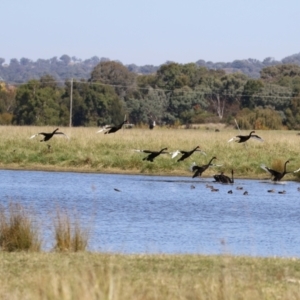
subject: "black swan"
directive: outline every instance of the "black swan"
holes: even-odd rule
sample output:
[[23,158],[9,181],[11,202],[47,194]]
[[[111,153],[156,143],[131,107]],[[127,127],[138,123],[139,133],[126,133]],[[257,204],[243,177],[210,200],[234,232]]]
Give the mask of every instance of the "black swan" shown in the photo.
[[224,172],[222,172],[219,174],[213,176],[216,182],[225,183],[234,183],[234,180],[233,175],[234,171],[232,169],[231,174],[231,178],[225,175],[224,176]]
[[216,157],[212,157],[208,164],[201,166],[194,165],[196,164],[194,163],[191,167],[191,171],[194,172],[194,175],[191,177],[194,178],[198,176],[202,176],[200,175],[210,166],[212,161],[215,159],[217,159]]
[[177,162],[182,161],[189,157],[196,151],[198,151],[205,155],[207,154],[203,151],[199,149],[200,147],[198,146],[193,149],[189,151],[179,150],[176,151],[171,153],[172,154],[172,158],[176,157],[180,152],[182,155],[177,161]]
[[43,135],[45,137],[39,142],[45,142],[49,140],[56,134],[63,135],[68,138],[70,138],[67,135],[62,132],[58,132],[59,128],[57,128],[51,133],[49,133],[41,132],[31,136],[30,139],[31,139],[39,135]]
[[139,152],[150,153],[149,155],[143,158],[143,160],[147,160],[148,161],[153,162],[154,159],[161,154],[165,154],[169,153],[164,151],[168,149],[169,148],[164,148],[159,151],[143,150],[135,150],[133,151]]
[[238,135],[234,137],[227,141],[230,142],[235,140],[237,143],[241,143],[245,142],[251,138],[252,138],[256,139],[262,142],[263,141],[265,141],[262,138],[257,135],[253,135],[254,132],[255,134],[255,131],[251,131],[249,135]]
[[116,126],[107,125],[98,131],[96,132],[98,133],[104,131],[106,132],[103,134],[107,134],[114,133],[121,129],[126,122],[127,124],[127,120],[125,119],[122,123]]
[[261,168],[265,170],[267,172],[271,174],[271,177],[272,181],[280,181],[286,174],[291,173],[296,173],[300,171],[300,167],[299,169],[295,171],[291,171],[287,172],[286,170],[286,166],[288,162],[289,164],[289,160],[287,160],[284,165],[284,169],[283,172],[281,172],[271,169],[267,167],[263,164],[262,163]]

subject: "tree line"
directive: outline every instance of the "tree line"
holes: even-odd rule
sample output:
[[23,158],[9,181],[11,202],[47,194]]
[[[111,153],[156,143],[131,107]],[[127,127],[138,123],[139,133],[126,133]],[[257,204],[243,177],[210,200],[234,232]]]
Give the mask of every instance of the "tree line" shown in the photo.
[[31,125],[53,125],[68,126],[70,118],[70,102],[72,90],[72,126],[99,126],[112,123],[116,124],[122,122],[126,113],[130,122],[136,124],[148,124],[149,120],[155,120],[158,125],[186,125],[210,122],[221,122],[232,125],[236,118],[240,127],[244,129],[279,129],[283,128],[292,129],[300,129],[300,66],[293,64],[279,64],[266,67],[261,70],[259,78],[253,78],[241,73],[227,73],[219,68],[215,70],[192,63],[187,64],[169,63],[160,66],[155,73],[147,74],[138,74],[129,70],[126,66],[116,61],[102,60],[94,67],[88,79],[68,79],[63,82],[50,75],[44,75],[37,79],[32,79],[25,83],[13,86],[4,83],[0,83],[0,124]]
[[[100,58],[96,56],[83,60],[74,56],[70,56],[65,54],[60,57],[53,57],[49,59],[38,59],[34,61],[24,57],[19,60],[15,58],[11,59],[10,62],[5,62],[5,59],[0,57],[0,79],[6,82],[19,84],[24,83],[32,79],[38,79],[45,75],[50,75],[60,82],[71,78],[88,80],[93,69],[101,62],[109,61],[111,59],[104,57]],[[252,78],[260,78],[260,73],[262,69],[266,67],[284,64],[293,64],[300,65],[300,53],[285,57],[281,60],[276,60],[271,57],[267,57],[262,61],[252,58],[240,60],[235,60],[231,62],[214,62],[201,59],[195,62],[197,66],[215,70],[223,70],[230,73],[240,72]],[[139,74],[147,75],[156,73],[161,66],[148,65],[138,66],[135,64],[130,64],[125,66],[131,72]],[[169,64],[174,62],[168,61],[164,64]]]

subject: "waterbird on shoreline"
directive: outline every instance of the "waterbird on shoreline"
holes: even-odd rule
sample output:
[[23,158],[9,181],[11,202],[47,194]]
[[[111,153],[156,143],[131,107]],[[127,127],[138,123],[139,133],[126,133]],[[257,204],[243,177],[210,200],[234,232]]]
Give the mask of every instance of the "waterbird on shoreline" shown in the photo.
[[228,142],[230,142],[234,141],[238,143],[243,143],[247,141],[251,138],[253,138],[259,141],[263,142],[264,140],[260,137],[258,135],[254,135],[252,134],[256,132],[255,131],[251,131],[249,135],[238,135],[228,140]]
[[33,135],[29,138],[31,139],[39,135],[43,135],[45,137],[39,142],[45,142],[49,140],[55,135],[62,135],[69,139],[69,137],[65,134],[62,132],[58,132],[59,128],[56,128],[53,132],[49,133],[41,132]]
[[261,168],[270,174],[271,174],[271,180],[277,182],[275,181],[280,181],[286,174],[291,173],[296,173],[300,171],[300,168],[294,171],[291,171],[287,172],[286,169],[286,165],[291,161],[287,160],[284,165],[284,169],[283,172],[280,172],[269,168],[263,164],[262,163]]

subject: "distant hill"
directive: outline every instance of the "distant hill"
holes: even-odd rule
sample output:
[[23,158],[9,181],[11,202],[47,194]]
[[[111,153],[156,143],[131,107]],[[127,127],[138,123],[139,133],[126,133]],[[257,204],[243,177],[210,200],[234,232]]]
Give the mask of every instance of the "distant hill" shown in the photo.
[[[73,78],[78,80],[82,79],[86,80],[90,78],[90,75],[95,66],[102,61],[106,61],[110,58],[100,58],[96,56],[86,60],[82,60],[75,57],[71,57],[65,54],[59,58],[55,57],[48,59],[38,59],[36,62],[26,58],[16,59],[11,59],[8,65],[6,64],[4,59],[0,57],[0,80],[10,83],[23,83],[33,79],[39,79],[41,76],[48,75],[52,76],[62,83],[67,79]],[[269,66],[281,64],[295,64],[300,65],[300,53],[286,57],[279,61],[269,57],[261,61],[252,58],[241,60],[235,60],[232,62],[215,62],[199,60],[194,63],[199,66],[203,66],[209,69],[223,69],[228,73],[239,72],[243,73],[252,78],[259,78],[261,69]],[[149,74],[154,73],[161,67],[150,65],[138,66],[134,64],[126,65],[126,66],[130,71],[140,74]]]

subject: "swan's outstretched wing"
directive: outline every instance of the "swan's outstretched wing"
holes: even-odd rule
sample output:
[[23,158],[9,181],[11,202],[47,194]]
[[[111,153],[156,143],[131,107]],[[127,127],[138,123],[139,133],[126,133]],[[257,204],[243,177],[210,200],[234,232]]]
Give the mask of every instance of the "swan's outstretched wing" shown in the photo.
[[260,167],[267,172],[267,173],[272,174],[266,166],[265,164],[261,164],[261,166]]
[[154,151],[147,150],[133,149],[133,151],[138,152],[149,153],[153,153]]
[[222,164],[214,164],[212,163],[208,166],[211,167],[220,167],[224,165]]
[[55,135],[63,135],[65,138],[70,139],[69,136],[68,137],[65,133],[61,132],[56,132]]
[[103,126],[99,131],[95,132],[98,133],[108,130],[113,126],[110,125],[107,125]]
[[300,168],[296,170],[291,173],[296,173],[300,171]]
[[257,135],[251,135],[250,139],[251,138],[255,139],[261,142],[264,142],[264,140],[260,137]]
[[31,139],[39,135],[39,133],[33,135],[28,139]]
[[263,164],[262,163],[261,167],[264,171],[265,169],[265,171],[273,176],[277,176],[281,174],[281,173],[275,170],[269,168]]
[[195,168],[193,168],[197,165],[196,164],[194,161],[189,168],[190,171],[193,172],[195,171]]
[[171,156],[172,159],[176,157],[177,155],[181,153],[181,151],[179,150],[177,150],[173,152],[170,152]]
[[194,150],[201,153],[202,154],[206,156],[207,155],[205,151],[204,153],[204,151],[199,149],[200,150]]
[[237,137],[236,136],[228,140],[228,143],[234,141],[238,140],[237,139]]

